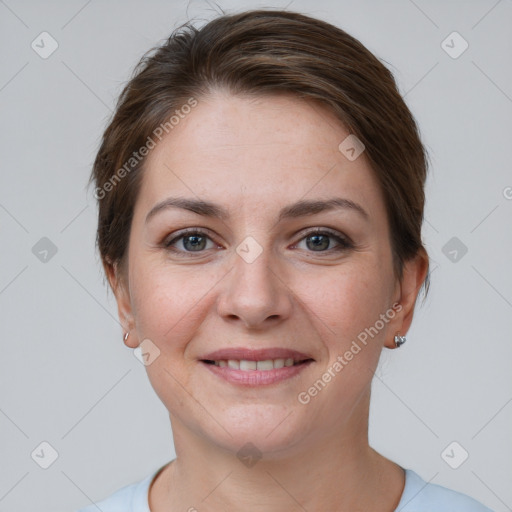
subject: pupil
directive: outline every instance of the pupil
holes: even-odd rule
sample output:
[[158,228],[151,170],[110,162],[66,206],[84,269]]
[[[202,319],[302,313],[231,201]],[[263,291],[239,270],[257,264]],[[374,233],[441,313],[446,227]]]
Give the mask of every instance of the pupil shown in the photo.
[[187,241],[194,240],[191,245],[192,251],[204,249],[204,246],[205,238],[201,236],[192,235],[188,235],[184,240],[185,245],[188,249],[191,247],[187,247]]
[[[309,249],[310,248],[320,248],[324,249],[328,248],[329,244],[329,242],[328,238],[324,235],[311,235],[308,239],[307,244]],[[314,245],[310,245],[309,240],[313,239],[317,240],[312,244]],[[319,243],[318,244],[319,239],[324,239],[319,241],[321,242]]]

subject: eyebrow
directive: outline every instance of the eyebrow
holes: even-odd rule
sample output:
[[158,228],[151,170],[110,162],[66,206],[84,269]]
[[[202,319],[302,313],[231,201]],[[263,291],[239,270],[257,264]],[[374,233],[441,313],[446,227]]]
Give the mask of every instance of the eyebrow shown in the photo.
[[[362,206],[348,199],[336,197],[324,200],[301,200],[285,207],[279,212],[278,222],[287,219],[313,215],[336,209],[343,209],[355,211],[362,216],[365,220],[369,220],[369,216]],[[230,216],[227,210],[221,206],[208,201],[177,197],[169,197],[155,205],[146,216],[146,223],[159,212],[172,208],[178,208],[187,210],[202,216],[217,218],[223,220],[227,220]]]

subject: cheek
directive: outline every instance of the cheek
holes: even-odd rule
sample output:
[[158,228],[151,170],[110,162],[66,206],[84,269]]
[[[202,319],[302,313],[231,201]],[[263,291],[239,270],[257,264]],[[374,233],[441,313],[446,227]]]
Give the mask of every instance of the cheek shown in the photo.
[[391,281],[387,264],[373,254],[355,259],[331,274],[319,288],[311,287],[308,307],[320,318],[323,331],[323,341],[328,354],[328,358],[322,368],[323,374],[318,376],[329,382],[329,394],[334,401],[342,406],[340,412],[351,408],[370,383],[379,360],[387,331],[388,323],[382,320],[382,315],[389,311],[391,298],[390,289]]
[[148,338],[158,346],[159,350],[163,353],[176,349],[182,344],[193,309],[193,298],[194,294],[191,290],[194,285],[194,280],[187,282],[179,268],[172,269],[156,259],[162,259],[158,253],[153,256],[138,254],[133,254],[131,261],[130,291],[134,312],[136,318],[137,332],[140,340]]
[[[131,290],[136,314],[137,333],[140,341],[148,339],[157,347],[152,349],[158,356],[145,368],[151,385],[159,398],[166,406],[168,410],[180,415],[180,410],[184,414],[190,408],[185,390],[190,389],[190,378],[193,362],[186,359],[185,352],[189,343],[197,334],[197,329],[203,320],[199,317],[208,297],[200,299],[211,286],[205,286],[208,279],[186,278],[180,269],[171,270],[158,265],[145,264],[144,268],[139,268],[135,274]],[[196,289],[202,283],[201,290]]]
[[[204,305],[200,299],[210,287],[207,285],[208,280],[205,276],[199,280],[183,274],[179,269],[173,271],[161,267],[146,265],[143,271],[137,272],[131,291],[136,312],[137,327],[140,339],[148,338],[158,345],[161,352],[167,353],[182,350],[194,332],[193,326],[198,322],[198,313]],[[208,300],[205,296],[202,300]]]
[[308,305],[321,320],[325,324],[330,327],[331,333],[330,339],[334,342],[342,343],[356,338],[359,333],[374,324],[390,306],[389,302],[391,297],[389,292],[390,288],[386,274],[385,268],[373,263],[369,264],[354,263],[341,267],[335,272],[330,273],[322,282],[322,286],[310,287],[307,293],[309,300]]

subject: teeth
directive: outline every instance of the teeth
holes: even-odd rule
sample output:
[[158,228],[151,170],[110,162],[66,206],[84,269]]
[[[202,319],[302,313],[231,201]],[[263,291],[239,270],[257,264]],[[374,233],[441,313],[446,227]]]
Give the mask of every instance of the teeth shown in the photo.
[[259,361],[241,360],[224,360],[214,361],[215,366],[226,367],[247,371],[261,370],[265,371],[280,368],[293,366],[294,362],[293,358],[279,358],[273,359]]
[[271,360],[265,360],[263,361],[258,361],[257,364],[257,369],[260,370],[272,370],[274,367],[273,361]]
[[256,361],[242,360],[239,362],[239,366],[240,370],[256,370],[257,368],[257,363]]

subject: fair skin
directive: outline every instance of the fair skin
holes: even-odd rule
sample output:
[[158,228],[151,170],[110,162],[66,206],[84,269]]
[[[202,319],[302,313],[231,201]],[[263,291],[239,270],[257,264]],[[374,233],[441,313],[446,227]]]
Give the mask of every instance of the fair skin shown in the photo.
[[[200,102],[149,154],[133,216],[125,273],[106,269],[118,303],[120,320],[130,335],[126,343],[132,349],[148,338],[161,352],[146,368],[151,384],[169,412],[177,458],[160,473],[150,489],[149,501],[152,512],[175,510],[245,510],[270,512],[286,510],[393,511],[405,486],[402,468],[375,452],[368,444],[368,417],[371,381],[383,347],[394,348],[394,334],[405,334],[411,324],[415,301],[427,270],[427,258],[423,252],[406,263],[401,281],[395,276],[384,199],[364,153],[351,162],[337,148],[349,133],[331,113],[317,104],[282,95],[262,98],[234,97],[218,91]],[[201,360],[210,351],[234,347],[295,349],[313,359],[293,376],[270,384],[243,385],[225,380]],[[306,405],[298,400],[349,347],[361,332],[372,325],[397,302],[402,308]],[[300,200],[326,200],[336,197],[358,204],[366,214],[348,206],[305,215],[277,219],[281,209]],[[225,209],[228,216],[222,219],[175,207],[163,208],[145,221],[154,206],[172,196],[212,202]],[[163,245],[186,227],[207,231],[194,251],[195,234],[174,241],[175,253]],[[263,455],[252,467],[242,463],[236,453],[249,442]],[[236,250],[249,235],[262,251],[249,263]],[[346,247],[329,233],[315,240],[314,228],[328,229],[353,244]]]

